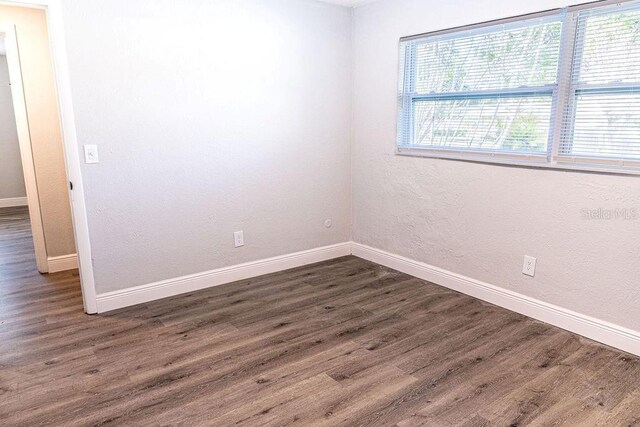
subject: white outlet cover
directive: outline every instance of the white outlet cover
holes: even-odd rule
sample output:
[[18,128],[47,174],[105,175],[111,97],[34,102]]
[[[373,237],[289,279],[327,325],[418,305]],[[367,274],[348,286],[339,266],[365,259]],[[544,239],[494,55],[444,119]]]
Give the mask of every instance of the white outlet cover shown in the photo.
[[235,246],[236,248],[244,246],[244,240],[243,231],[236,231],[238,232],[234,232],[234,240]]
[[528,276],[534,277],[535,275],[535,271],[537,259],[533,257],[529,256],[525,256],[524,261],[522,273]]

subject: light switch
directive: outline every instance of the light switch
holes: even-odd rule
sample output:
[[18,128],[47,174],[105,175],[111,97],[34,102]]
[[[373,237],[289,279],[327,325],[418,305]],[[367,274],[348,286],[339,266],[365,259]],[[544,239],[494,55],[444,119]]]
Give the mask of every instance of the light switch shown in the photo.
[[98,150],[98,149],[97,145],[84,145],[85,162],[86,164],[90,164],[99,163]]

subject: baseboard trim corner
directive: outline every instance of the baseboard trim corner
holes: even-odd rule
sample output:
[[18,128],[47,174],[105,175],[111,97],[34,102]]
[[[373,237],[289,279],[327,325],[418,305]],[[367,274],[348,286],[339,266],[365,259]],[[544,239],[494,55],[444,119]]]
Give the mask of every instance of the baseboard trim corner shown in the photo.
[[53,273],[76,269],[78,268],[78,261],[77,254],[69,254],[69,255],[50,257],[47,258],[48,269],[48,273]]
[[98,314],[134,305],[207,288],[289,269],[344,256],[351,255],[351,242],[337,244],[274,257],[184,276],[120,290],[96,295],[97,308]]
[[421,262],[361,244],[353,242],[351,247],[353,255],[465,294],[558,327],[621,350],[640,356],[640,331],[633,330],[560,307],[493,285],[458,274]]
[[15,197],[13,198],[6,198],[0,199],[0,208],[11,207],[15,207],[28,206],[28,204],[27,197]]

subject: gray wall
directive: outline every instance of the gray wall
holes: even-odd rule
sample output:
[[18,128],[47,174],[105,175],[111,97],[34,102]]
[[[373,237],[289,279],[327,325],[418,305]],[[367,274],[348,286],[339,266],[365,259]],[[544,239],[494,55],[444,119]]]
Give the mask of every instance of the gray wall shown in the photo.
[[[97,289],[100,293],[348,240],[356,241],[446,269],[576,311],[635,329],[640,315],[640,263],[640,220],[597,221],[583,219],[582,208],[637,209],[640,205],[640,179],[632,177],[537,170],[395,156],[398,39],[402,36],[566,5],[567,1],[543,0],[533,3],[493,0],[439,2],[434,0],[384,0],[355,9],[353,23],[349,9],[308,1],[289,0],[135,1],[63,0],[74,105],[80,144],[99,144],[101,164],[83,166]],[[525,253],[539,258],[535,279],[520,274]],[[245,230],[246,247],[234,249],[232,232]],[[325,218],[333,218],[333,229],[323,228]]]
[[21,159],[12,100],[6,56],[0,54],[0,170],[0,199],[14,198],[19,197],[26,197],[26,194]]
[[[83,166],[96,287],[99,293],[350,240],[350,145],[351,12],[347,8],[300,0],[228,0],[206,1],[159,0],[63,0],[64,18],[79,145],[98,144],[101,164]],[[234,249],[233,231],[244,230],[246,247]],[[333,228],[324,228],[326,218],[333,219]]]
[[[458,0],[454,1],[420,0],[383,0],[355,10],[354,35],[355,75],[353,166],[353,235],[355,241],[433,265],[585,314],[637,330],[640,317],[640,262],[640,220],[588,220],[583,218],[582,209],[640,209],[640,179],[636,177],[574,173],[495,166],[434,159],[395,156],[398,61],[399,37],[568,5],[567,1],[548,0],[533,2],[518,2],[510,0]],[[528,278],[521,273],[524,254],[538,257],[536,278]]]

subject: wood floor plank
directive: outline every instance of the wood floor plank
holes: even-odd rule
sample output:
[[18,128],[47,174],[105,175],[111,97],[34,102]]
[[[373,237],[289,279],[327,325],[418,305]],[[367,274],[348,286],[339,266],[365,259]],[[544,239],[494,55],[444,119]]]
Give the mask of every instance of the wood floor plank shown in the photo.
[[195,426],[310,426],[438,426],[561,425],[600,426],[640,425],[640,359],[561,330],[393,270],[353,257],[345,257],[140,305],[97,316],[84,315],[77,271],[40,275],[36,270],[26,208],[0,209],[0,426],[172,425]]

